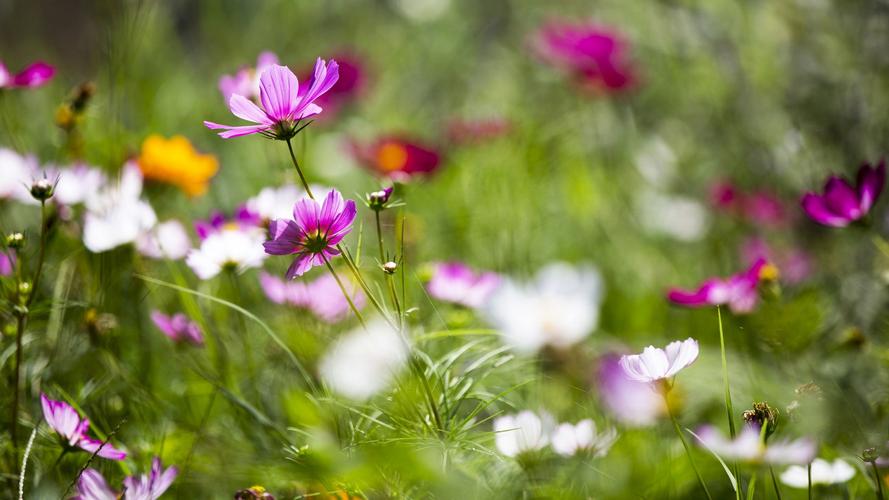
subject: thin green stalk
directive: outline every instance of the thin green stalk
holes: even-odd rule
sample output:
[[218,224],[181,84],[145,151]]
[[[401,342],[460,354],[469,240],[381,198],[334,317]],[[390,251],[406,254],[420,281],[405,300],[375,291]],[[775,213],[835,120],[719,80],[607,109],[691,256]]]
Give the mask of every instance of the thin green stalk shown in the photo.
[[299,165],[298,161],[292,148],[291,139],[287,139],[286,141],[288,148],[292,161],[300,179],[307,194],[312,200],[316,200],[305,177]]
[[807,466],[807,480],[808,500],[812,500],[813,496],[812,484],[811,475],[811,461]]
[[779,486],[777,480],[776,476],[772,467],[770,465],[769,467],[769,471],[771,476],[772,482],[776,496],[778,500],[781,500],[782,498]]
[[[247,369],[250,381],[255,380],[256,373],[251,344],[250,343],[245,320],[242,315],[237,315],[239,325],[241,332],[241,338],[244,348],[244,355],[246,359]],[[243,301],[239,281],[234,271],[227,272],[233,293],[233,303],[240,305]]]
[[327,258],[322,252],[322,257],[328,270],[334,278],[353,312],[358,319],[362,326],[366,328],[366,323],[362,315],[353,302],[349,294]]
[[[397,293],[391,273],[386,272],[385,277],[390,295],[390,299],[397,315],[399,319],[399,325],[402,321],[401,308]],[[385,265],[386,261],[380,217],[380,210],[375,210],[374,209],[380,260],[380,265]]]
[[676,433],[679,439],[682,444],[688,458],[691,466],[698,480],[708,499],[712,500],[712,497],[695,463],[689,446],[684,437],[673,412],[665,396],[665,401],[667,404],[667,410]]
[[[724,386],[724,396],[730,435],[733,440],[736,435],[735,427],[733,418],[734,414],[733,407],[731,399],[730,386],[728,374],[723,325],[721,315],[721,308],[717,305],[717,311],[719,331],[722,371]],[[735,492],[736,500],[741,500],[741,487],[738,462],[736,461],[733,466],[735,476],[738,481],[738,487]]]
[[877,484],[876,496],[878,500],[883,500],[884,498],[883,490],[882,479],[879,473],[878,468],[875,461],[872,461],[871,464],[874,472],[876,484]]

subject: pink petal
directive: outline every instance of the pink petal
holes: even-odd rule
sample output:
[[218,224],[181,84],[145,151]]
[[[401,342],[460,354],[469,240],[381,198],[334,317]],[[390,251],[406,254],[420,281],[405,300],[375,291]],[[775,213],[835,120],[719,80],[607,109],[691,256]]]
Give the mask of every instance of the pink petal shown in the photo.
[[234,93],[229,100],[229,108],[234,115],[245,120],[259,124],[270,125],[274,124],[259,107],[251,101],[245,97]]
[[260,96],[261,102],[269,118],[276,121],[291,118],[291,114],[298,99],[298,81],[296,76],[286,67],[278,65],[272,65],[262,73],[260,80]]
[[43,62],[35,62],[13,77],[12,82],[14,86],[23,87],[34,87],[41,86],[52,78],[55,73],[55,68],[52,66]]

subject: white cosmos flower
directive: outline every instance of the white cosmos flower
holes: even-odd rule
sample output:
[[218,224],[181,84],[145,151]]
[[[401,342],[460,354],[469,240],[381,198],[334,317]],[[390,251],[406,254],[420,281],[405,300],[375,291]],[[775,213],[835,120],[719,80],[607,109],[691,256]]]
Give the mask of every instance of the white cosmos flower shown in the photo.
[[155,213],[151,206],[140,198],[142,190],[142,174],[134,163],[127,163],[123,169],[118,183],[106,186],[95,195],[85,199],[86,213],[84,217],[83,240],[85,245],[90,251],[98,253],[109,250],[121,245],[132,243],[143,233],[153,227],[157,220]]
[[[258,214],[264,220],[284,219],[288,220],[293,218],[293,208],[297,201],[307,196],[305,190],[292,184],[286,184],[279,187],[265,187],[255,196],[247,200],[246,207],[252,213]],[[309,185],[317,199],[324,199],[331,188],[316,185]]]
[[816,451],[816,444],[813,440],[805,438],[789,441],[772,442],[767,445],[762,443],[759,429],[753,426],[745,425],[738,436],[733,440],[727,438],[710,425],[698,430],[696,436],[700,444],[723,459],[754,463],[764,463],[777,465],[806,464],[812,460]]
[[598,432],[595,423],[590,419],[584,419],[575,424],[563,423],[558,426],[551,437],[551,445],[555,452],[564,456],[571,456],[581,452],[591,452],[595,457],[601,457],[605,455],[617,439],[617,433],[615,429],[611,428],[602,433]]
[[0,199],[4,198],[13,199],[25,203],[34,204],[38,203],[30,194],[29,187],[37,175],[38,167],[36,159],[32,156],[23,156],[10,149],[0,147]]
[[192,247],[185,227],[178,220],[170,220],[159,224],[149,231],[141,234],[137,240],[137,248],[141,254],[151,258],[177,260],[184,258]]
[[[817,458],[811,464],[811,480],[812,484],[820,484],[827,485],[846,482],[855,476],[856,471],[852,466],[842,459],[838,459],[832,462]],[[795,465],[787,468],[780,476],[781,481],[787,485],[796,488],[808,488],[808,471],[806,467]]]
[[365,400],[388,387],[394,378],[407,362],[409,354],[408,345],[398,332],[380,319],[367,324],[367,328],[359,328],[340,337],[326,353],[319,363],[320,376],[328,386],[336,392],[353,400]]
[[697,359],[699,352],[698,342],[690,338],[683,341],[675,341],[667,345],[665,349],[656,348],[652,346],[646,347],[641,354],[621,356],[620,365],[629,378],[641,382],[651,382],[675,376],[679,371],[693,363]]
[[208,235],[201,243],[200,247],[187,251],[186,262],[200,279],[206,280],[214,277],[227,267],[242,272],[250,268],[256,268],[261,266],[266,256],[263,246],[266,238],[264,232],[261,228],[251,227],[227,226]]
[[593,266],[587,265],[575,267],[564,263],[553,263],[540,270],[534,281],[521,284],[508,279],[493,293],[483,311],[489,322],[499,330],[504,341],[519,352],[532,353],[547,345],[559,348],[567,348],[588,336],[598,325],[600,305],[603,297],[603,284],[599,273]]
[[554,425],[552,417],[545,413],[538,415],[528,409],[513,415],[506,415],[495,419],[493,425],[496,446],[503,455],[514,457],[527,452],[531,452],[542,449],[549,444],[549,437]]
[[89,199],[95,197],[107,183],[107,176],[99,169],[83,164],[76,164],[68,168],[50,169],[48,175],[48,179],[57,179],[52,199],[60,204],[68,206],[84,203]]

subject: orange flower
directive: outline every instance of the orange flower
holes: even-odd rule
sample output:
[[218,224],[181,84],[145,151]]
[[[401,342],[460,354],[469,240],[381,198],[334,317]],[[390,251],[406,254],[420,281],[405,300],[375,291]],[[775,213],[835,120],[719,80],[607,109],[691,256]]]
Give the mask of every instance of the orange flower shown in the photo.
[[190,196],[196,196],[204,194],[207,190],[210,178],[215,175],[219,167],[217,159],[212,155],[198,153],[190,142],[185,137],[177,135],[168,139],[156,134],[146,138],[142,145],[141,154],[138,159],[138,164],[145,178],[172,184],[178,187]]

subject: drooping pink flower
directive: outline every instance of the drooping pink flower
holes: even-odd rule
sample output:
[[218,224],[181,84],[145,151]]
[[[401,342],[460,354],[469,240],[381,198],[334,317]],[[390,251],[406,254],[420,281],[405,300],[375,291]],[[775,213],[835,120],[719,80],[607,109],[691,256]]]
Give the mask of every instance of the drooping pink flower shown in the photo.
[[[308,310],[319,319],[328,323],[336,323],[348,317],[351,313],[351,309],[334,278],[328,274],[324,274],[311,283],[287,280],[263,272],[260,277],[260,283],[264,293],[271,301],[277,304],[285,304]],[[343,283],[349,289],[352,301],[359,310],[366,305],[366,297],[358,285],[349,282]]]
[[633,426],[646,426],[654,424],[658,419],[665,415],[667,410],[664,396],[657,389],[654,385],[632,379],[626,374],[620,364],[620,356],[614,355],[609,355],[602,358],[597,375],[597,383],[599,395],[606,408],[619,420],[626,425]]
[[353,141],[350,145],[351,152],[361,164],[378,175],[400,182],[405,182],[418,176],[431,174],[437,170],[441,162],[441,154],[431,147],[417,141],[395,136],[387,136],[379,139],[368,145],[363,145]]
[[279,63],[277,55],[269,51],[265,51],[259,54],[255,67],[241,67],[235,75],[223,75],[219,81],[219,89],[227,103],[228,103],[233,95],[238,94],[256,102],[260,100],[260,77],[264,71]]
[[832,175],[825,184],[823,196],[810,192],[805,194],[801,200],[802,207],[808,216],[813,220],[823,225],[835,227],[844,227],[866,216],[880,195],[884,185],[886,172],[885,161],[881,160],[875,168],[866,162],[859,168],[857,179],[857,187],[853,187],[846,179]]
[[152,321],[158,329],[174,342],[182,342],[187,341],[195,345],[200,346],[204,344],[203,334],[199,325],[195,322],[191,320],[183,313],[177,313],[173,315],[168,315],[156,310],[151,312],[150,316]]
[[40,394],[44,417],[47,423],[64,441],[64,445],[69,448],[79,448],[90,453],[95,453],[101,457],[113,460],[122,460],[127,456],[126,452],[116,449],[110,444],[92,438],[87,435],[89,421],[80,417],[76,410],[65,402],[51,400],[44,394]]
[[533,42],[534,49],[547,63],[564,69],[584,85],[609,92],[617,92],[627,90],[633,86],[636,79],[627,57],[628,43],[612,29],[590,24],[572,24],[560,22],[551,22],[542,27],[537,33]]
[[321,204],[311,198],[304,198],[295,204],[293,212],[293,220],[278,219],[271,221],[269,228],[272,239],[264,243],[265,252],[271,255],[285,255],[296,254],[296,258],[287,271],[286,275],[288,279],[300,276],[315,266],[324,265],[326,261],[340,254],[336,247],[350,231],[356,215],[356,208],[354,200],[345,200],[337,190],[331,190]]
[[466,265],[458,262],[437,263],[432,278],[427,285],[427,289],[430,295],[437,299],[462,305],[469,308],[478,308],[483,306],[487,299],[500,283],[502,278],[497,274],[492,272],[476,272]]
[[134,476],[127,477],[123,482],[125,489],[125,500],[157,500],[168,489],[178,474],[178,470],[174,465],[164,469],[160,459],[156,456],[152,461],[151,471],[148,475]]
[[706,426],[696,431],[696,437],[699,443],[713,453],[726,460],[778,465],[803,464],[811,462],[817,451],[817,444],[809,438],[802,438],[792,441],[773,442],[767,445],[763,443],[760,434],[760,429],[754,426],[745,426],[734,440],[728,439],[713,426]]
[[296,76],[289,68],[273,64],[261,74],[260,81],[260,99],[261,107],[243,95],[233,94],[229,100],[229,108],[235,116],[254,123],[254,125],[230,126],[204,121],[205,127],[215,130],[224,129],[218,134],[224,138],[230,138],[259,133],[270,138],[285,140],[292,138],[301,130],[301,121],[322,112],[322,107],[314,102],[329,90],[338,79],[338,65],[333,59],[328,63],[319,58],[316,62],[313,77],[306,85],[300,86]]
[[11,74],[1,60],[0,63],[0,89],[7,88],[33,88],[41,86],[53,78],[55,71],[54,67],[41,61],[33,63],[17,74]]
[[764,270],[767,269],[768,263],[764,258],[758,258],[748,270],[725,279],[719,278],[712,278],[707,280],[696,290],[685,290],[677,288],[670,289],[667,295],[668,299],[675,304],[687,307],[698,307],[722,305],[727,305],[732,312],[737,314],[750,313],[758,303],[759,297],[757,288]]

